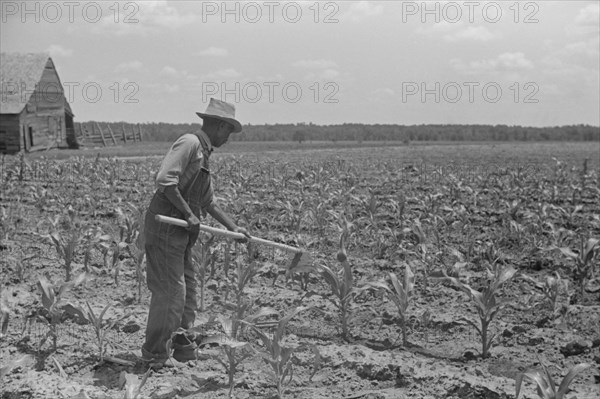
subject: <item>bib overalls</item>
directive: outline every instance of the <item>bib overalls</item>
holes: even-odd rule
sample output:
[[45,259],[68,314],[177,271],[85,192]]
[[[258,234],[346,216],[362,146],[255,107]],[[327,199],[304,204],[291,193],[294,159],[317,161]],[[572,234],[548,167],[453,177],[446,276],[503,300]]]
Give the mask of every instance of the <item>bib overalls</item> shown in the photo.
[[[187,329],[193,326],[197,307],[196,296],[197,284],[190,251],[195,243],[195,237],[185,228],[155,221],[156,214],[183,219],[184,215],[170,202],[159,185],[153,197],[145,218],[145,246],[147,261],[147,285],[152,294],[147,323],[145,344],[141,347],[144,358],[167,359],[166,343],[174,332],[180,327]],[[200,219],[206,208],[213,202],[213,194],[209,169],[210,143],[206,142],[209,138],[187,134],[178,139],[163,161],[159,175],[171,164],[181,165],[180,170],[173,172],[179,175],[177,184],[182,195],[195,215]],[[189,155],[189,159],[176,159],[168,158],[180,156],[173,148],[184,149],[179,151]]]

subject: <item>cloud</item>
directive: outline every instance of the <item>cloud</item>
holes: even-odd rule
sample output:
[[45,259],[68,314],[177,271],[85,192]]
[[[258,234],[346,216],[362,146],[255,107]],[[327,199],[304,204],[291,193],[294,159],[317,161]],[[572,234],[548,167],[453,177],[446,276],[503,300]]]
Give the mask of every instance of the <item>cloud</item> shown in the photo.
[[516,71],[523,70],[530,70],[534,69],[534,63],[528,59],[526,57],[522,52],[517,52],[511,53],[507,52],[499,55],[495,58],[465,62],[460,59],[454,59],[450,60],[450,63],[453,68],[467,74],[475,74],[489,72]]
[[565,51],[567,54],[578,55],[595,58],[596,64],[597,65],[598,57],[600,52],[599,47],[599,42],[596,38],[596,40],[591,40],[575,42],[567,45],[566,44]]
[[379,88],[369,92],[371,93],[367,96],[367,100],[370,102],[384,102],[388,101],[394,97],[395,97],[396,93],[393,89],[389,88]]
[[156,0],[154,1],[146,1],[140,2],[140,22],[152,24],[164,28],[172,28],[179,27],[196,22],[197,16],[190,13],[180,14],[176,8],[168,4],[167,0]]
[[163,67],[160,73],[161,75],[171,77],[177,77],[178,75],[178,73],[176,69],[170,66],[167,66]]
[[121,63],[116,66],[115,68],[115,72],[120,73],[125,72],[138,71],[142,70],[143,66],[142,62],[138,60],[133,60],[135,61],[130,61]]
[[209,48],[202,50],[196,54],[200,56],[219,57],[227,56],[229,54],[227,49],[210,46]]
[[144,85],[144,89],[147,89],[154,92],[156,94],[168,94],[177,93],[181,91],[181,87],[177,84],[163,83],[151,83]]
[[594,3],[580,9],[573,22],[564,28],[568,36],[593,36],[597,37],[598,35],[600,23],[600,4]]
[[176,69],[176,68],[169,65],[162,67],[159,73],[159,76],[165,78],[169,82],[176,80],[185,85],[185,82],[193,82],[198,80],[198,76],[189,73],[189,71]]
[[532,61],[528,60],[522,52],[516,52],[514,53],[504,53],[499,55],[497,61],[499,65],[507,69],[533,69],[534,66]]
[[600,4],[594,3],[595,4],[590,4],[580,10],[578,14],[575,19],[575,22],[580,25],[590,25],[598,28],[600,17]]
[[383,5],[379,4],[374,4],[368,1],[359,1],[357,2],[353,2],[349,9],[340,17],[340,20],[350,20],[356,22],[360,21],[366,18],[375,16],[379,15],[383,13]]
[[68,49],[60,45],[54,44],[53,44],[48,47],[46,51],[52,56],[66,57],[70,57],[73,53],[73,49]]
[[586,80],[593,83],[597,82],[599,67],[598,60],[600,56],[600,4],[593,3],[579,9],[578,13],[569,24],[565,26],[565,41],[550,40],[546,45],[547,49],[542,62],[544,67],[543,73],[550,75],[578,76],[582,81]]
[[432,25],[420,26],[416,28],[416,33],[428,36],[440,37],[444,40],[449,42],[470,41],[475,41],[486,42],[498,38],[498,35],[493,33],[485,26],[477,26],[467,25],[462,21],[452,23],[445,21],[440,22]]
[[180,91],[180,89],[179,85],[175,84],[176,85],[165,85],[164,90],[168,93],[176,93]]
[[[180,13],[173,5],[178,3],[169,3],[165,0],[145,0],[147,1],[135,2],[119,3],[118,10],[112,5],[104,12],[101,20],[93,26],[92,32],[99,34],[122,36],[136,35],[145,37],[146,36],[160,34],[165,28],[175,30],[187,25],[197,22],[198,18],[196,14],[188,12],[184,13]],[[103,8],[108,7],[102,4]]]
[[236,69],[232,68],[225,68],[202,76],[201,79],[203,80],[207,80],[211,79],[215,80],[230,79],[238,78],[242,75]]
[[338,66],[334,61],[322,59],[317,60],[300,60],[293,63],[292,66],[301,68],[310,69],[321,69],[334,68]]
[[334,69],[327,69],[315,73],[311,73],[306,76],[305,75],[305,80],[310,81],[327,80],[331,81],[329,80],[337,79],[340,75],[338,71]]
[[469,27],[462,28],[455,32],[450,34],[444,35],[443,39],[450,42],[456,42],[465,40],[470,41],[477,41],[486,42],[497,37],[490,30],[485,27],[481,26],[473,27],[475,26],[467,26]]
[[542,60],[542,74],[567,79],[576,79],[580,83],[584,81],[588,82],[588,87],[597,87],[597,83],[599,74],[599,67],[598,60],[600,56],[600,39],[598,37],[585,40],[569,43],[560,47],[556,45],[552,45]]

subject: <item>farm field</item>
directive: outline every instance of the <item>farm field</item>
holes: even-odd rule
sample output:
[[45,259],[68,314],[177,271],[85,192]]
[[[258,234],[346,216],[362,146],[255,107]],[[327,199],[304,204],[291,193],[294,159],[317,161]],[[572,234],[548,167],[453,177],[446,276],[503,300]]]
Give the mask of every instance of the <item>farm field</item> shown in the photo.
[[[198,314],[199,361],[153,371],[139,358],[150,296],[144,282],[143,243],[139,240],[143,213],[154,191],[153,178],[169,143],[146,143],[133,147],[58,151],[1,158],[1,291],[0,398],[228,398],[329,398],[514,399],[520,373],[545,367],[557,386],[574,366],[574,375],[564,399],[598,399],[600,385],[600,143],[494,143],[406,145],[399,143],[304,143],[268,144],[231,142],[211,157],[211,173],[219,203],[255,236],[303,248],[313,257],[310,263],[288,270],[292,256],[266,246],[247,246],[202,233],[195,260],[203,291]],[[538,398],[535,381],[524,378],[520,398]],[[218,227],[210,217],[202,222]],[[279,347],[287,356],[277,357]]]

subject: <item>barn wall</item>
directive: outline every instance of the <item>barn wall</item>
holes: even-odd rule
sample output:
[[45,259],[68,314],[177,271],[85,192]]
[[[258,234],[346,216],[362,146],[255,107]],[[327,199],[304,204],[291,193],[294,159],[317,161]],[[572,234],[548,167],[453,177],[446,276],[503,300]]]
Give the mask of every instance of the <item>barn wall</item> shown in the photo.
[[[65,134],[61,133],[64,125],[64,115],[57,112],[53,113],[46,112],[42,114],[33,112],[24,112],[21,122],[25,127],[27,136],[26,141],[28,150],[36,149],[36,147],[42,147],[46,148],[51,147],[55,147],[61,143],[61,134],[64,138]],[[32,135],[29,136],[29,129],[32,128]],[[33,142],[29,141],[30,137],[33,139]]]
[[66,142],[67,142],[69,148],[73,148],[75,149],[79,148],[79,146],[75,132],[73,116],[67,112],[65,115],[66,138]]
[[12,153],[16,153],[21,149],[20,142],[20,136],[19,115],[13,114],[3,114],[0,118],[0,131],[4,132],[0,138],[0,152]]
[[33,143],[29,143],[29,137],[25,137],[28,150],[34,149],[39,146],[44,147],[67,146],[66,135],[64,96],[64,91],[62,87],[57,74],[50,61],[44,70],[41,78],[23,111],[21,123],[25,125],[27,134],[30,127],[33,128]]

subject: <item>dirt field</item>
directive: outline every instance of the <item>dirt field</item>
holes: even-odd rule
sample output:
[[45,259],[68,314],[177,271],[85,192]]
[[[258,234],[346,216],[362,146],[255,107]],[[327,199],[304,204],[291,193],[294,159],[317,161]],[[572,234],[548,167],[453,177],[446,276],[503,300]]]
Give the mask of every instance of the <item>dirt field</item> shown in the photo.
[[[279,358],[280,371],[292,367],[281,385],[281,396],[288,398],[463,398],[514,399],[518,374],[545,366],[557,385],[573,366],[585,364],[570,384],[566,399],[600,398],[600,171],[600,143],[524,143],[444,145],[352,145],[290,144],[286,146],[231,143],[213,155],[211,168],[218,200],[252,235],[305,248],[313,261],[302,270],[287,270],[292,255],[262,245],[252,249],[217,237],[198,261],[198,277],[204,281],[204,307],[196,321],[207,344],[198,350],[198,361],[150,372],[138,393],[135,389],[149,369],[140,357],[150,296],[144,282],[139,219],[153,192],[153,176],[168,145],[147,143],[143,146],[66,152],[61,151],[3,158],[1,196],[2,338],[0,344],[0,398],[229,398],[230,386],[223,362],[243,357],[233,375],[233,398],[276,398],[276,376],[265,360],[267,349],[258,330],[269,340],[278,338],[274,326],[299,307],[305,307],[282,328],[281,347],[294,349],[287,364]],[[483,346],[477,297],[489,324],[485,337],[487,357],[482,356]],[[521,398],[537,398],[535,383],[526,379],[522,386]],[[339,261],[340,237],[347,228],[347,265]],[[390,273],[396,276],[407,301],[401,307],[402,292],[395,296]],[[236,334],[224,328],[227,323],[240,325]],[[243,272],[250,276],[245,286],[240,284]],[[260,310],[269,315],[249,321]],[[344,318],[349,328],[344,337],[342,326]],[[405,326],[407,342],[403,342],[401,325]],[[217,226],[210,217],[204,223]],[[65,285],[68,270],[72,281]]]

